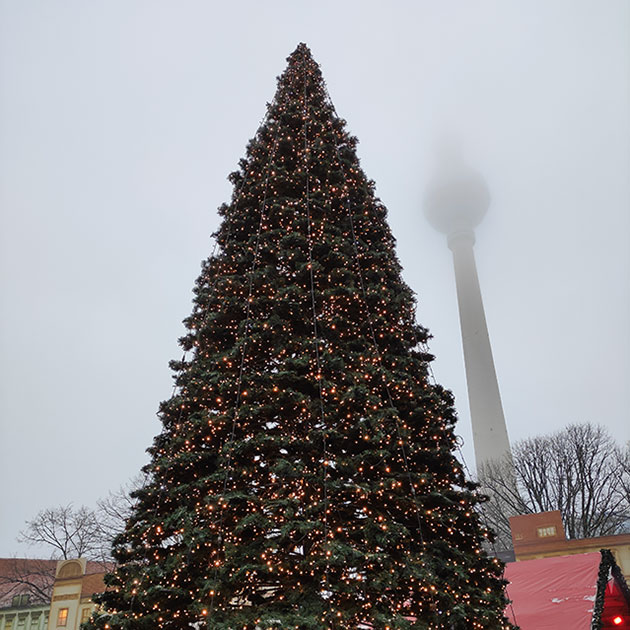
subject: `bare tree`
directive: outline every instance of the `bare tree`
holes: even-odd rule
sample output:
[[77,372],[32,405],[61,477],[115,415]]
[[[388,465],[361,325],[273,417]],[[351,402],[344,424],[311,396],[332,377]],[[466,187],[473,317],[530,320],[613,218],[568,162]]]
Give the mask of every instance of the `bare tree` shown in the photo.
[[51,551],[51,559],[64,559],[82,557],[97,559],[101,550],[99,518],[96,512],[84,506],[75,509],[71,503],[65,506],[43,509],[31,520],[26,522],[26,527],[20,533],[18,541],[30,545],[47,546]]
[[23,558],[0,559],[0,607],[10,604],[14,595],[28,596],[29,603],[50,602],[57,560],[82,557],[100,563],[105,571],[111,569],[111,551],[113,539],[123,531],[134,504],[133,492],[142,488],[144,478],[139,476],[98,502],[95,510],[83,506],[76,508],[71,504],[42,510],[25,526],[17,540],[40,549],[47,548],[49,560],[38,560]]
[[134,492],[142,488],[144,481],[144,475],[139,475],[114,492],[110,491],[107,497],[97,502],[97,511],[101,533],[102,557],[109,559],[114,538],[119,534],[123,532],[127,521],[131,514],[135,503]]
[[18,541],[29,545],[48,548],[51,559],[64,559],[82,557],[87,559],[106,563],[111,561],[111,549],[113,539],[124,530],[125,524],[130,515],[134,503],[133,492],[140,489],[143,483],[143,476],[139,476],[98,502],[96,510],[83,506],[76,508],[71,504],[42,510],[31,520],[26,522],[26,526],[20,533]]
[[630,504],[628,490],[630,486],[630,456],[627,449],[621,448],[604,428],[588,424],[576,424],[551,435],[522,440],[513,446],[513,469],[507,461],[489,463],[480,471],[479,478],[482,488],[491,498],[484,508],[489,525],[497,532],[497,548],[506,548],[512,544],[508,518],[512,515],[558,510],[561,514],[568,538],[587,538],[625,532],[630,522]]
[[630,440],[623,447],[619,449],[616,456],[618,465],[618,482],[621,489],[625,494],[627,502],[630,504]]

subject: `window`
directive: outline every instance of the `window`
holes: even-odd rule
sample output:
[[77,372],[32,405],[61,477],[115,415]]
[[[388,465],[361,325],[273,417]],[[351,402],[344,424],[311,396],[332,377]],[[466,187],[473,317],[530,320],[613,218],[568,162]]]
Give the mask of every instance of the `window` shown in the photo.
[[65,627],[67,624],[67,620],[69,608],[61,608],[58,612],[57,623],[57,627]]
[[13,626],[13,618],[6,618],[5,621],[5,626],[4,630],[12,630]]
[[537,530],[538,537],[548,537],[555,536],[556,534],[556,527],[554,526],[549,526],[547,527],[539,527]]
[[77,561],[73,560],[67,562],[61,567],[57,576],[59,578],[67,578],[79,576],[83,573],[81,564]]
[[90,616],[91,610],[90,606],[82,609],[81,618],[81,623],[83,623],[87,622]]

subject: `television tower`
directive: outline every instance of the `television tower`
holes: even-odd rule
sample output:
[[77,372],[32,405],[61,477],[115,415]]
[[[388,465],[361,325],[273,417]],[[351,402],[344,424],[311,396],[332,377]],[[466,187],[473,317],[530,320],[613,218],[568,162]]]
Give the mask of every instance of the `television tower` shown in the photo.
[[487,462],[508,458],[511,464],[511,452],[489,337],[476,266],[473,246],[475,242],[474,228],[480,223],[488,209],[490,197],[486,183],[481,176],[466,165],[459,155],[442,156],[442,162],[436,176],[429,186],[425,200],[425,214],[433,227],[447,235],[447,243],[453,255],[469,403],[472,425],[474,450],[478,475]]

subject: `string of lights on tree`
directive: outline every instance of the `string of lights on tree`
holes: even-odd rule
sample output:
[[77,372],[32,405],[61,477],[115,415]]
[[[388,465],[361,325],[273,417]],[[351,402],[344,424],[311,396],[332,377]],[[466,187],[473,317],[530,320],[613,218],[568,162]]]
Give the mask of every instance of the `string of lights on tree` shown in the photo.
[[402,277],[384,207],[360,167],[354,139],[334,110],[319,68],[304,43],[290,56],[267,114],[231,180],[235,188],[231,202],[222,206],[215,253],[204,263],[195,287],[194,308],[180,342],[186,354],[171,365],[175,372],[175,394],[159,407],[163,429],[149,450],[151,460],[144,470],[147,477],[125,531],[114,543],[115,571],[107,577],[108,590],[98,597],[99,609],[88,624],[91,630],[208,628],[214,630],[319,629],[510,629],[503,613],[505,602],[500,562],[485,555],[481,543],[489,537],[475,510],[479,500],[453,454],[455,447],[453,397],[428,377],[431,356],[426,352],[427,330],[415,323],[415,299]]

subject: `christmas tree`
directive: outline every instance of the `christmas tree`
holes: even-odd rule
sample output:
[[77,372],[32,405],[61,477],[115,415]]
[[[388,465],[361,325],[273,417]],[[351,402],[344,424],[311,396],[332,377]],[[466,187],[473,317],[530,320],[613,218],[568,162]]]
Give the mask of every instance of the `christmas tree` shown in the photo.
[[427,330],[416,324],[414,295],[403,281],[384,207],[360,167],[353,139],[335,112],[318,67],[304,43],[291,55],[263,122],[231,180],[235,187],[231,202],[222,206],[215,253],[205,262],[195,288],[194,308],[180,342],[187,354],[175,363],[176,392],[159,410],[164,429],[151,446],[144,487],[136,493],[136,508],[112,550],[118,564],[89,627],[103,629],[284,629],[507,628],[500,562],[485,555],[481,544],[489,535],[480,523],[476,508],[479,501],[453,454],[455,414],[451,395],[428,378]]

